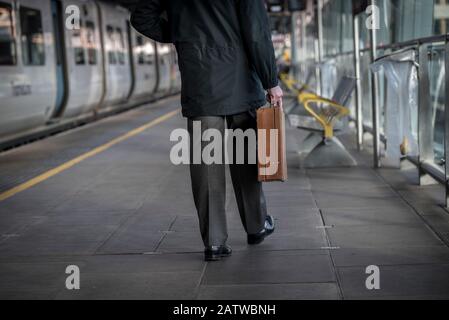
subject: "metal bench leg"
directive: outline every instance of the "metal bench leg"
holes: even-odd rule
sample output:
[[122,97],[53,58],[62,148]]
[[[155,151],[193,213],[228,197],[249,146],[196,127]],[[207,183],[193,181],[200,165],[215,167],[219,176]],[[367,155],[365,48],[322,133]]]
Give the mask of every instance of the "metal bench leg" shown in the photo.
[[349,167],[356,166],[357,164],[356,160],[353,158],[343,145],[336,137],[332,137],[321,141],[309,154],[305,159],[303,164],[304,168],[310,168],[308,169],[319,168],[344,167]]
[[309,153],[317,146],[323,141],[323,137],[321,133],[315,132],[310,132],[308,136],[301,142],[300,147],[299,154],[307,154]]

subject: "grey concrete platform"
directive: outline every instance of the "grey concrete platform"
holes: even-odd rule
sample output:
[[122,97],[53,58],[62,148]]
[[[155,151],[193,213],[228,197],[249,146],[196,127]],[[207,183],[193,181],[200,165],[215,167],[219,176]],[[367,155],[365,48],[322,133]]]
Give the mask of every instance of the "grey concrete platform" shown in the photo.
[[[305,134],[295,129],[288,129],[289,182],[265,185],[269,211],[276,217],[277,231],[260,246],[248,247],[229,181],[228,213],[229,243],[234,249],[234,256],[216,263],[204,263],[197,219],[191,195],[188,167],[174,166],[169,162],[170,132],[176,128],[185,128],[185,121],[178,115],[0,203],[0,299],[421,299],[449,299],[449,215],[442,207],[443,191],[440,186],[420,187],[413,183],[414,172],[390,169],[372,170],[370,154],[354,152],[350,138],[343,139],[360,164],[356,168],[301,170],[296,149]],[[0,155],[0,193],[64,163],[160,116],[179,107],[177,98],[172,98],[7,152]],[[67,265],[79,266],[81,274],[81,290],[69,291],[65,286]],[[380,290],[366,290],[366,268],[369,264],[380,267]]]

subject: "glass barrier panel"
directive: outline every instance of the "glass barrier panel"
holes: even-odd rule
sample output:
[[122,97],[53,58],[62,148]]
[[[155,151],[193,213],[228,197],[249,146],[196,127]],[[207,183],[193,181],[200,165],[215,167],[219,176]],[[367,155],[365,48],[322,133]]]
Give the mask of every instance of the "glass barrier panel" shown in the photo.
[[433,122],[434,152],[436,164],[443,165],[444,153],[444,118],[445,96],[445,50],[444,46],[435,46],[430,49],[429,74],[430,85],[429,92],[431,99],[433,115],[432,116]]
[[371,62],[371,56],[366,52],[361,54],[360,60],[361,66],[361,83],[362,105],[363,123],[371,128],[373,124],[372,117],[372,99],[371,88],[372,86],[371,79],[372,81],[370,68]]

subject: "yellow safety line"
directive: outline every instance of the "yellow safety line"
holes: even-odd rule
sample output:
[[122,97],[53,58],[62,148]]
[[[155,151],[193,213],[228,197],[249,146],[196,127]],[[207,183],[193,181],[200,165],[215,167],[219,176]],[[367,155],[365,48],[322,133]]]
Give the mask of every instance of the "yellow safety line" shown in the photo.
[[7,191],[0,194],[0,202],[5,200],[38,184],[76,165],[83,161],[107,150],[115,145],[139,134],[171,118],[178,114],[181,110],[175,110],[164,115],[119,137],[114,139],[109,142],[98,147],[67,162],[38,176]]

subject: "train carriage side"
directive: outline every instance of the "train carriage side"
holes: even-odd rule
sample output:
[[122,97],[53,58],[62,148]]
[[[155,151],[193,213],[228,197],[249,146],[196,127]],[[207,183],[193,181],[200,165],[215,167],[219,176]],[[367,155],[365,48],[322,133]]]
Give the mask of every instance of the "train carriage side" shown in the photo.
[[7,136],[31,129],[43,125],[51,118],[55,106],[56,96],[55,58],[52,20],[44,17],[51,17],[51,10],[50,1],[20,0],[21,1],[0,0],[0,32],[2,36],[0,42],[0,71],[1,75],[0,88],[0,140]]
[[[178,92],[180,88],[180,78],[175,47],[170,44],[158,44],[135,31],[129,24],[130,12],[122,7],[95,0],[0,0],[0,72],[2,78],[0,82],[0,142],[11,141],[12,137],[26,136],[29,130],[45,129],[47,125],[54,123],[65,123],[81,115],[92,113],[101,109],[129,106],[129,102],[143,102],[152,97],[162,97]],[[73,10],[79,11],[79,27],[74,19]]]

